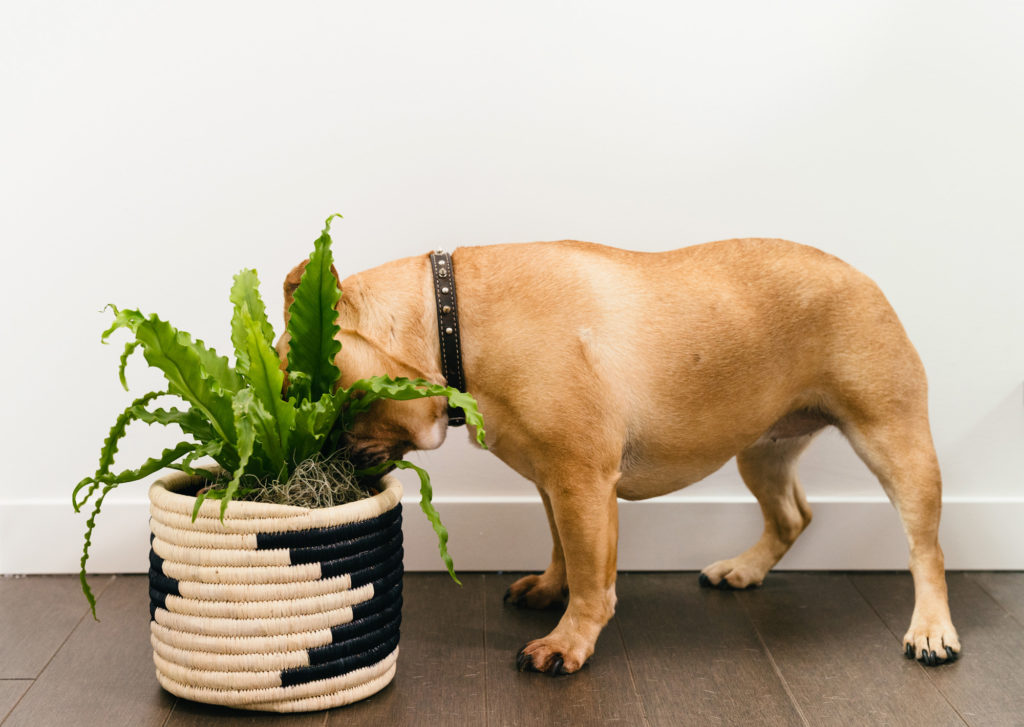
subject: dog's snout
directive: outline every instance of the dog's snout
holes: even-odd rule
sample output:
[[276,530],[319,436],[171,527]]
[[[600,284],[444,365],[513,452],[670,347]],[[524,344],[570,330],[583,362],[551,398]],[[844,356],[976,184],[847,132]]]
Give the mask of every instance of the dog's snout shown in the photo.
[[348,437],[344,440],[343,445],[347,451],[347,456],[357,470],[367,469],[379,466],[387,461],[401,459],[403,452],[399,446],[375,440],[362,440],[352,437]]

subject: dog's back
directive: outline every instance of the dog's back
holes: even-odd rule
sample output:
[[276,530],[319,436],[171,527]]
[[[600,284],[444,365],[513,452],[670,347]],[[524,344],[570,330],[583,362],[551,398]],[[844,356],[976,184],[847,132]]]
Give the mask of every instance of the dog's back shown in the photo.
[[456,259],[467,352],[487,376],[518,381],[528,375],[539,381],[515,389],[533,393],[515,404],[529,421],[532,407],[566,406],[568,417],[593,418],[583,404],[593,399],[583,390],[600,386],[606,407],[600,419],[644,444],[649,460],[694,461],[692,470],[678,478],[679,485],[704,477],[792,411],[813,410],[838,421],[881,386],[909,392],[916,407],[924,386],[923,369],[890,304],[871,280],[836,257],[807,246],[776,239],[738,239],[708,243],[660,253],[646,253],[575,241],[459,248]]

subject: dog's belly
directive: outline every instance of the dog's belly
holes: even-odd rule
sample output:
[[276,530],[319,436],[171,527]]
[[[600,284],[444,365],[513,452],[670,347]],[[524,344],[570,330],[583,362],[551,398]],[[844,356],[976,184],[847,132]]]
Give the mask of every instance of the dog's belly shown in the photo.
[[719,460],[690,461],[677,463],[641,464],[623,472],[616,486],[617,497],[628,500],[642,500],[670,493],[696,483],[721,468],[729,459]]
[[[684,447],[673,451],[675,456],[666,455],[673,449],[662,446],[653,457],[644,456],[649,450],[642,445],[629,443],[624,447],[620,468],[621,475],[617,485],[617,497],[629,500],[645,499],[670,493],[700,481],[719,469],[733,456],[741,451],[751,439],[749,433],[710,439],[705,442],[693,440]],[[819,409],[800,408],[779,418],[758,437],[755,444],[808,436],[829,425],[837,424],[836,418]]]

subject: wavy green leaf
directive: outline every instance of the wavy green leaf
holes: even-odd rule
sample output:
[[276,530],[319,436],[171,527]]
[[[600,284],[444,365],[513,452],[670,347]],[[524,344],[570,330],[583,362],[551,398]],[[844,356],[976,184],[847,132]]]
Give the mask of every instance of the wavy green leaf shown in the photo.
[[307,374],[297,371],[287,371],[288,383],[288,387],[287,392],[290,399],[294,399],[296,403],[301,402],[312,402],[311,392],[312,384],[312,380]]
[[228,504],[238,491],[241,478],[245,473],[250,458],[253,454],[256,436],[251,410],[259,405],[253,397],[251,390],[243,389],[234,397],[233,406],[234,426],[238,434],[237,447],[239,458],[239,464],[232,473],[231,478],[224,488],[218,491],[216,495],[211,495],[212,490],[197,497],[192,516],[193,522],[197,517],[202,503],[206,498],[211,496],[221,498],[220,518],[222,522],[225,515]]
[[289,312],[287,329],[290,339],[287,358],[289,371],[305,373],[310,379],[310,398],[317,401],[325,393],[330,393],[341,375],[334,361],[342,345],[336,338],[341,328],[336,324],[337,314],[336,308],[341,296],[341,291],[331,269],[333,260],[331,249],[330,225],[333,218],[342,215],[333,215],[326,220],[324,230],[314,244],[314,248],[293,297]]
[[154,315],[137,322],[134,330],[148,363],[162,371],[169,384],[170,393],[180,396],[207,419],[220,439],[230,444],[235,441],[235,436],[230,393],[219,386],[208,367],[212,360],[215,368],[219,358],[193,342],[187,334],[181,333],[168,323]]
[[[145,411],[144,407],[147,403],[160,396],[166,395],[166,392],[150,392],[132,402],[117,418],[102,446],[97,471],[91,478],[83,478],[75,487],[72,494],[72,499],[75,512],[80,512],[81,507],[88,501],[97,488],[103,477],[109,474],[115,455],[118,450],[118,443],[123,438],[130,423],[138,418],[139,410]],[[84,486],[90,486],[81,501],[76,500],[78,493]]]
[[440,555],[451,577],[458,585],[462,585],[455,573],[452,559],[448,552],[447,545],[449,535],[447,530],[442,523],[438,512],[432,503],[432,488],[429,475],[425,470],[406,460],[392,460],[369,469],[357,471],[357,476],[378,476],[388,471],[393,467],[400,469],[410,469],[416,472],[420,481],[420,490],[421,496],[420,507],[427,517],[437,535]]
[[233,393],[238,391],[243,385],[241,377],[230,365],[228,358],[217,354],[215,350],[207,347],[201,339],[192,339],[187,333],[179,331],[178,336],[180,342],[184,345],[192,347],[199,357],[203,370],[212,380],[213,388],[224,393]]
[[115,304],[108,304],[104,310],[108,308],[113,310],[115,317],[110,327],[101,334],[101,340],[104,344],[112,333],[121,328],[129,328],[133,333],[138,323],[146,319],[140,311],[132,309],[119,309]]
[[[339,418],[342,408],[348,397],[348,391],[340,389],[334,393],[324,394],[316,403],[306,400],[299,404],[293,430],[292,447],[295,461],[299,462],[323,450],[328,437]],[[333,446],[329,451],[337,448]]]
[[145,478],[164,468],[195,448],[195,443],[183,442],[172,448],[165,449],[160,457],[147,459],[140,467],[134,470],[125,470],[115,476],[108,473],[100,480],[104,485],[86,524],[83,552],[80,562],[79,578],[94,618],[96,618],[96,600],[87,582],[86,569],[90,549],[92,533],[95,527],[95,520],[101,510],[103,502],[107,494],[120,484]]
[[283,399],[284,373],[280,367],[280,361],[272,345],[264,338],[260,321],[253,318],[248,308],[248,303],[243,301],[238,312],[240,342],[245,353],[245,366],[243,374],[258,406],[249,407],[256,431],[256,437],[276,477],[286,479],[289,469],[289,441],[295,425],[296,409],[292,403]]
[[[437,396],[446,397],[451,406],[462,408],[466,415],[467,424],[476,427],[476,438],[481,447],[486,449],[484,423],[476,401],[472,396],[455,388],[429,382],[423,379],[393,378],[386,376],[378,376],[354,382],[348,391],[352,399],[345,416],[348,421],[363,413],[378,399],[409,400]],[[362,392],[360,397],[351,396],[354,392]]]
[[139,342],[135,340],[129,340],[126,344],[120,358],[118,372],[119,379],[125,391],[129,390],[128,384],[127,384],[125,372],[128,360],[130,356],[138,346]]
[[251,412],[259,407],[259,402],[254,399],[249,391],[245,390],[239,393],[233,403],[233,410],[235,418],[235,426],[239,435],[238,441],[239,465],[232,474],[232,478],[225,489],[224,499],[221,504],[220,516],[222,521],[224,517],[228,503],[238,489],[249,459],[253,453],[256,431],[253,425]]
[[216,432],[210,422],[199,412],[193,408],[183,411],[174,407],[168,409],[158,408],[151,411],[138,407],[134,412],[137,419],[147,424],[158,424],[166,426],[176,425],[186,434],[194,437],[198,442],[205,443],[215,442],[220,448],[231,447],[218,438]]
[[212,457],[216,461],[221,452],[222,442],[213,441],[207,443],[198,445],[193,451],[188,453],[181,462],[169,464],[169,467],[183,472],[192,476],[198,476],[213,482],[219,481],[221,477],[219,473],[199,467],[192,467],[192,463],[197,459],[201,457]]
[[[241,379],[231,367],[227,358],[217,354],[215,350],[209,348],[199,339],[193,340],[188,333],[179,331],[153,314],[147,319],[140,311],[132,309],[119,309],[111,303],[107,305],[115,312],[115,318],[111,326],[100,337],[105,344],[111,334],[120,328],[127,328],[137,336],[133,346],[130,342],[122,356],[119,374],[125,388],[124,369],[128,356],[135,347],[141,344],[147,352],[146,343],[140,336],[140,331],[155,325],[168,328],[177,339],[176,344],[180,347],[189,350],[198,361],[198,368],[220,393],[237,391],[241,385]],[[147,355],[147,362],[154,365]]]
[[234,346],[239,371],[243,373],[248,366],[250,352],[247,343],[247,329],[242,317],[242,306],[247,307],[253,320],[258,323],[260,338],[273,349],[274,342],[274,331],[267,318],[265,306],[259,292],[259,282],[257,273],[253,268],[240,271],[234,278],[234,282],[230,293],[230,300],[233,305],[233,315],[231,323],[231,339]]

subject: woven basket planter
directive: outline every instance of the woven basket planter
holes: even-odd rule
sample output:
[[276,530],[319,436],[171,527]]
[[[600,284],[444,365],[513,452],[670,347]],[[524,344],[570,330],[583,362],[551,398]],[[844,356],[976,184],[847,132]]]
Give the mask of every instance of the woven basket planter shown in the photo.
[[401,484],[392,476],[382,479],[383,490],[373,497],[332,508],[315,509],[238,501],[230,502],[222,524],[219,515],[220,501],[205,501],[195,522],[190,519],[196,498],[180,492],[195,488],[196,478],[175,474],[157,481],[150,490],[152,536],[150,558],[151,638],[158,681],[168,692],[190,700],[245,709],[284,712],[320,710],[351,703],[376,693],[393,680],[398,652],[402,578]]

